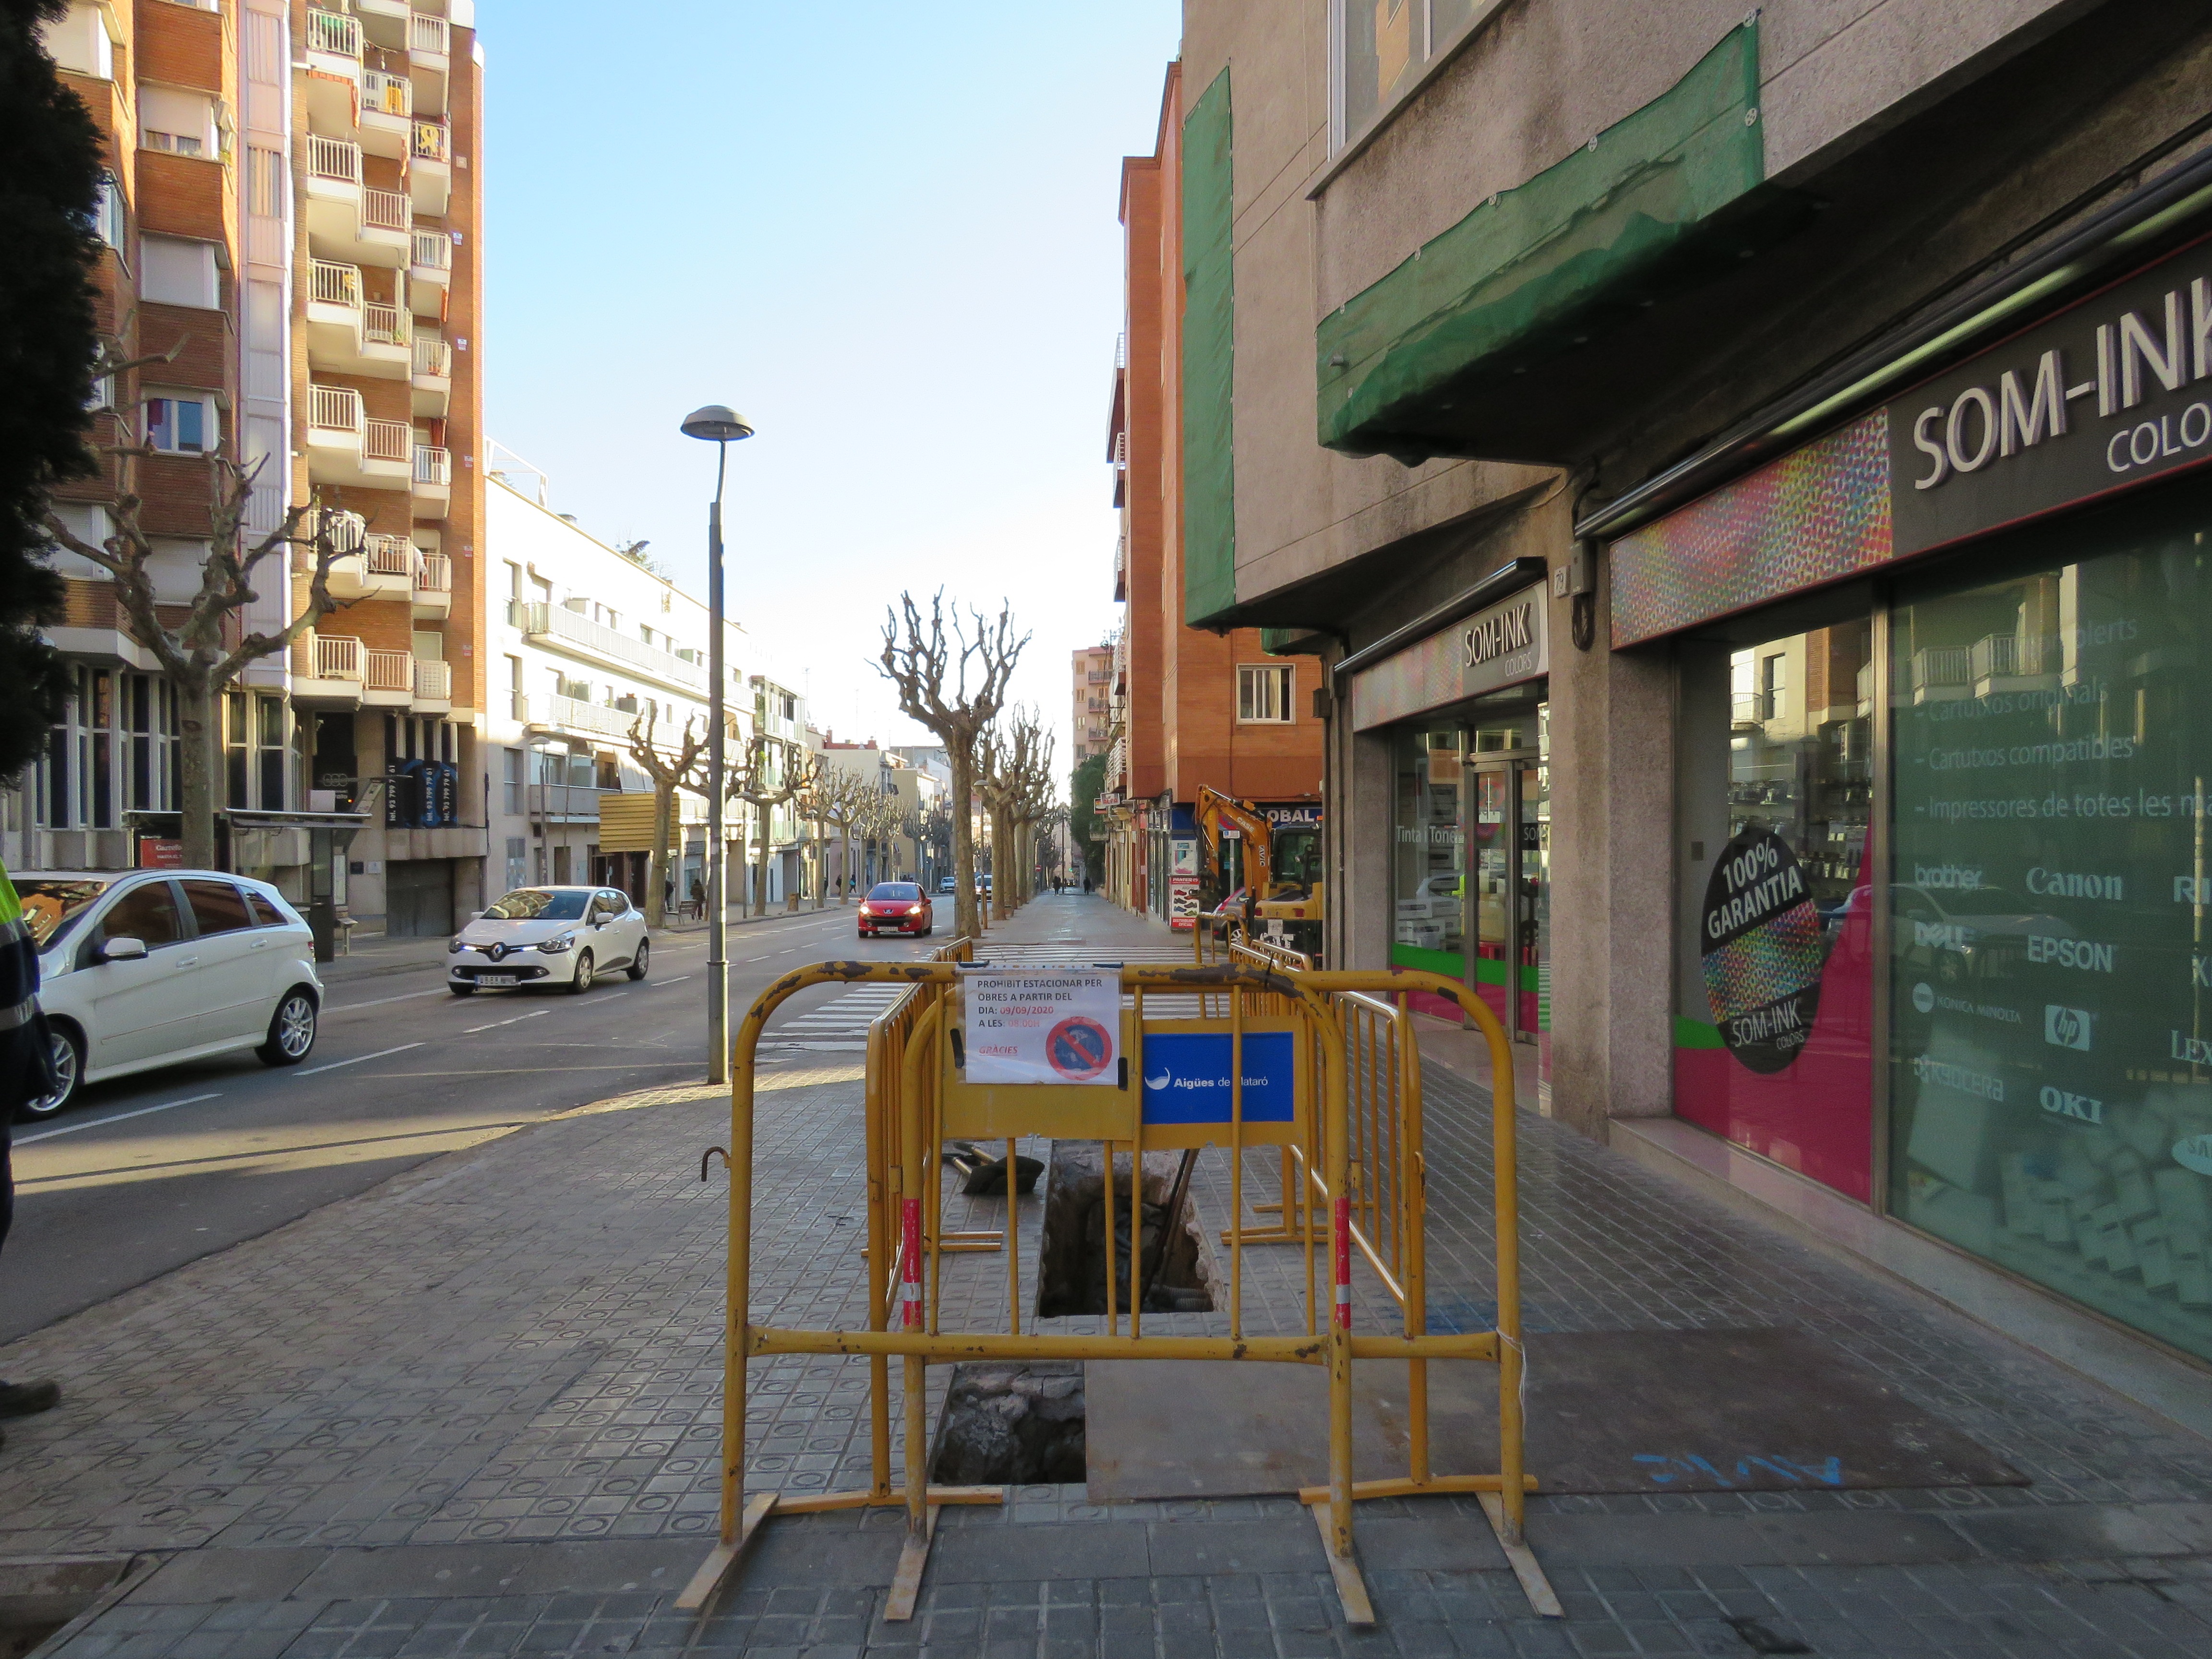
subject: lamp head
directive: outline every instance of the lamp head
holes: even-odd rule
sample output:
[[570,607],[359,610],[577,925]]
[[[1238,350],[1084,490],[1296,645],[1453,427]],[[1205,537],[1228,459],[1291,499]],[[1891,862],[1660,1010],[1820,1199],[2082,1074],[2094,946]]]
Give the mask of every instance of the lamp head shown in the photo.
[[724,405],[707,405],[695,410],[682,422],[681,429],[684,434],[697,439],[721,443],[744,439],[753,435],[754,428],[732,410]]

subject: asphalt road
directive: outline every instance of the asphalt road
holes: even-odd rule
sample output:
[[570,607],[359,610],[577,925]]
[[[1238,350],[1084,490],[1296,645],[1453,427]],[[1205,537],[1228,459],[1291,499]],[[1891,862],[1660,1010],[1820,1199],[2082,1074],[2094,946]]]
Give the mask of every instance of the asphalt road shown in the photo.
[[[15,1126],[16,1216],[0,1262],[0,1342],[12,1339],[377,1183],[417,1164],[575,1106],[631,1091],[701,1080],[705,1076],[704,932],[656,935],[647,979],[605,978],[583,997],[533,990],[450,996],[441,963],[334,984],[328,988],[316,1048],[299,1068],[268,1069],[250,1054],[169,1068],[88,1089],[58,1120]],[[790,967],[826,958],[915,959],[943,940],[856,939],[851,908],[733,926],[729,943],[732,1026],[760,989]],[[823,986],[783,1004],[769,1032],[837,997],[842,988]]]

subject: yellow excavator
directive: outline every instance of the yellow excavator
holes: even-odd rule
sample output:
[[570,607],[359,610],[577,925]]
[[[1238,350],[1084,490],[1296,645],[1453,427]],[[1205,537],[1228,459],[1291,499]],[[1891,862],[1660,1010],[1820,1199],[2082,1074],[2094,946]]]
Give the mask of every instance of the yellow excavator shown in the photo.
[[[1304,828],[1280,834],[1253,802],[1241,800],[1207,786],[1200,786],[1194,814],[1219,896],[1214,902],[1218,910],[1242,918],[1249,933],[1281,933],[1294,947],[1318,958],[1325,909],[1325,884],[1321,878],[1320,830]],[[1239,883],[1232,890],[1224,852],[1226,842],[1239,842]]]

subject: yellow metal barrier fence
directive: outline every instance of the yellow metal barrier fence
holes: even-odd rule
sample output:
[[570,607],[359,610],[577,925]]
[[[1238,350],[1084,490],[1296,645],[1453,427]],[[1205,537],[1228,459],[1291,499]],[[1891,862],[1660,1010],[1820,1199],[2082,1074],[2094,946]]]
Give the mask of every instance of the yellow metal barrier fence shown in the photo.
[[[884,1617],[910,1617],[940,1505],[1000,1500],[1000,1488],[928,1486],[926,1366],[963,1360],[1170,1358],[1305,1363],[1328,1369],[1328,1483],[1299,1493],[1313,1509],[1350,1622],[1373,1622],[1352,1551],[1352,1502],[1359,1498],[1426,1492],[1476,1492],[1538,1611],[1557,1617],[1559,1607],[1521,1537],[1525,1494],[1535,1483],[1524,1471],[1512,1049],[1497,1016],[1462,984],[1414,970],[1318,972],[1279,964],[1276,946],[1232,945],[1230,960],[1185,968],[1127,964],[1117,971],[1135,1012],[1126,1020],[1134,1139],[1103,1144],[1107,1214],[1115,1211],[1115,1152],[1131,1153],[1128,1334],[1121,1334],[1120,1287],[1109,1267],[1107,1334],[1054,1334],[1022,1329],[1014,1139],[1006,1139],[1007,1206],[1003,1233],[948,1233],[944,1225],[945,1045],[957,1012],[951,994],[973,946],[957,939],[925,963],[824,963],[792,971],[760,994],[735,1035],[730,1152],[729,1271],[720,1540],[678,1603],[703,1608],[769,1515],[903,1503],[908,1536]],[[792,1330],[753,1323],[750,1304],[756,1047],[768,1019],[786,999],[811,985],[836,981],[901,983],[908,988],[871,1025],[866,1082],[867,1329]],[[1493,1331],[1434,1335],[1425,1332],[1425,1180],[1418,1045],[1402,994],[1418,989],[1454,1000],[1484,1033],[1491,1056],[1498,1319]],[[870,1360],[872,1483],[864,1490],[792,1496],[745,1493],[744,1427],[748,1359],[777,1353],[865,1356]],[[1227,1335],[1142,1334],[1142,1153],[1218,1139],[1224,1128],[1231,1160],[1230,1328]],[[1145,1119],[1146,1031],[1189,1022],[1147,1022],[1146,992],[1226,1006],[1231,1112],[1226,1125],[1149,1125]],[[1425,1365],[1435,1358],[1483,1360],[1498,1365],[1498,1472],[1437,1476],[1431,1468]],[[1403,1480],[1353,1482],[1352,1361],[1370,1358],[1407,1361],[1412,1407],[1408,1472]],[[1304,1336],[1245,1336],[1242,1328],[1243,1249],[1246,1244],[1301,1242],[1306,1253],[1307,1330]],[[1250,1022],[1291,1031],[1304,1071],[1305,1104],[1286,1133],[1243,1119],[1246,1031]],[[940,1328],[942,1255],[963,1248],[1006,1251],[1006,1331],[945,1332]],[[1280,1145],[1284,1181],[1275,1227],[1245,1228],[1242,1187],[1247,1135]],[[1402,1311],[1398,1335],[1352,1334],[1351,1260],[1356,1249]],[[889,1359],[903,1360],[904,1481],[892,1487]],[[1324,1331],[1315,1291],[1316,1245],[1328,1243],[1330,1312]]]

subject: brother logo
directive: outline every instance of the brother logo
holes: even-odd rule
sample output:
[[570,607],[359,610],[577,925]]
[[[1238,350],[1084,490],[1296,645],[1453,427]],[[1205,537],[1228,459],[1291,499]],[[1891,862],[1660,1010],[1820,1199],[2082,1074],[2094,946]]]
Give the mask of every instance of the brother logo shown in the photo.
[[2118,902],[2124,899],[2124,878],[2118,875],[2086,873],[2049,870],[2038,866],[2027,872],[2027,884],[2028,891],[2038,896],[2069,897]]
[[1936,890],[1974,890],[1983,886],[1983,871],[1977,867],[1966,867],[1947,863],[1935,866],[1914,865],[1914,884],[1923,888]]
[[2045,1013],[2045,1042],[2056,1046],[2084,1052],[2091,1050],[2093,1015],[2087,1011],[2046,1004]]

